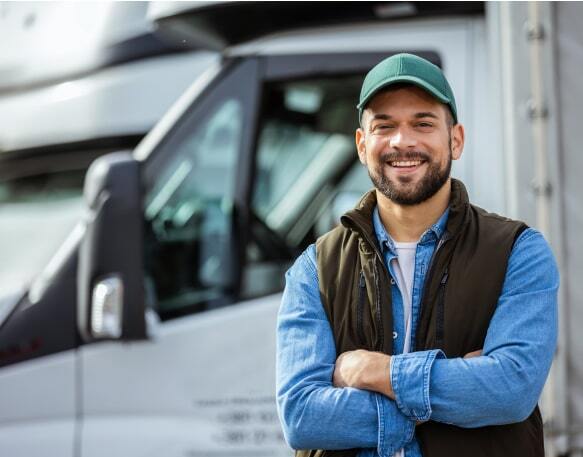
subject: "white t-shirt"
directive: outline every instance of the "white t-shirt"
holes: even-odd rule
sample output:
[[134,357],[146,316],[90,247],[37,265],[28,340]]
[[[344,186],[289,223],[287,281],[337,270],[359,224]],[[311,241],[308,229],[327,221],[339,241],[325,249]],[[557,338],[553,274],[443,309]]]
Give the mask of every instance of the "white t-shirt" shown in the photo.
[[[403,353],[407,353],[410,351],[411,341],[412,313],[412,294],[415,265],[415,256],[418,242],[394,242],[397,257],[392,260],[393,264],[393,270],[395,274],[395,278],[403,299],[405,335]],[[402,449],[396,453],[394,457],[404,457],[404,450]]]
[[408,353],[410,349],[411,326],[412,316],[412,293],[415,264],[415,256],[418,242],[394,242],[397,257],[393,261],[393,269],[395,273],[395,279],[403,298],[404,316],[404,327],[406,331],[404,342],[404,353]]

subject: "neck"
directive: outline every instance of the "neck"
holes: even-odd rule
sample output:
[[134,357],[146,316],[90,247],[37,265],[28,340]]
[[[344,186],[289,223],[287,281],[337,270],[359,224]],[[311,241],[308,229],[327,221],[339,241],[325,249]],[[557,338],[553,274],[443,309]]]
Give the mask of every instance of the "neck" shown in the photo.
[[451,193],[451,179],[449,179],[435,195],[420,204],[407,206],[396,204],[377,190],[377,202],[380,218],[385,228],[393,240],[400,242],[417,242],[426,230],[439,220],[440,217],[448,206]]

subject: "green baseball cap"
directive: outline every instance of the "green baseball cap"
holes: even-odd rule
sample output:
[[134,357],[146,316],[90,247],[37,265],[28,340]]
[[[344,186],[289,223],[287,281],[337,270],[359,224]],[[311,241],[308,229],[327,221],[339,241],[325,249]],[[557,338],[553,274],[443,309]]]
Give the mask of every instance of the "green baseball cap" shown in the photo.
[[441,69],[427,60],[415,55],[404,53],[400,53],[387,58],[380,62],[368,72],[362,85],[359,103],[357,107],[360,119],[367,104],[379,90],[396,83],[409,83],[417,86],[426,91],[441,102],[449,106],[456,124],[458,121],[456,104],[453,92]]

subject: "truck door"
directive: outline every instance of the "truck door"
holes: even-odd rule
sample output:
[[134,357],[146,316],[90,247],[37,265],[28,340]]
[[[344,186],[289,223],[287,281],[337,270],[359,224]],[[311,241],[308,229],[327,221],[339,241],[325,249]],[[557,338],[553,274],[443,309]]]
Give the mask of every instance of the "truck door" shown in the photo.
[[240,279],[237,266],[241,245],[233,244],[233,232],[241,233],[241,198],[248,195],[259,88],[259,64],[256,58],[231,62],[150,156],[144,166],[144,203],[146,283],[153,307],[150,311],[150,340],[143,342],[106,342],[84,346],[80,349],[83,383],[82,456],[166,455],[170,456],[235,455],[287,455],[275,413],[272,382],[274,343],[273,327],[277,298],[269,297],[251,302],[236,304]]
[[[49,455],[74,457],[76,426],[76,371],[75,350],[70,350],[42,358],[3,367],[0,377],[0,439],[0,455],[40,457]],[[2,354],[9,354],[13,351],[33,352],[35,344],[42,344],[40,340],[29,342],[23,341],[22,347],[2,348]]]

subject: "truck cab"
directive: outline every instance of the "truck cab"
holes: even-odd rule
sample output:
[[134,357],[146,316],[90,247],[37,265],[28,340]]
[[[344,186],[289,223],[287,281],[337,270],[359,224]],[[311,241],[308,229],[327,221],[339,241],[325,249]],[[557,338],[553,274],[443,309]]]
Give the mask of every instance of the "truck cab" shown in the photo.
[[[221,53],[132,152],[103,156],[91,165],[85,182],[83,217],[34,284],[24,292],[0,328],[0,400],[3,404],[0,448],[5,454],[46,455],[48,446],[65,456],[144,455],[155,452],[170,456],[225,455],[292,455],[281,434],[275,403],[275,324],[287,269],[301,251],[336,224],[340,215],[372,186],[356,154],[353,135],[358,125],[356,106],[363,77],[374,64],[396,52],[413,52],[442,67],[457,94],[460,121],[468,127],[467,155],[454,169],[454,174],[470,184],[475,202],[503,212],[503,184],[493,193],[493,179],[503,160],[493,147],[495,132],[473,128],[492,115],[485,54],[483,4],[439,10],[416,3],[364,3],[330,8],[322,4],[255,7],[204,3],[200,5],[179,4],[155,5],[150,13],[164,39],[210,48]],[[243,17],[268,27],[229,27]]]

